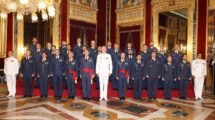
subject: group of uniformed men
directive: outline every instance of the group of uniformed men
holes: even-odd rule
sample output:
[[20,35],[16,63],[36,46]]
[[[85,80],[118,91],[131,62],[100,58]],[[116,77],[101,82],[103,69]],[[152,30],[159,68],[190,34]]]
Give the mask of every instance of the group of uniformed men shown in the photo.
[[107,100],[108,82],[110,80],[112,84],[112,88],[115,90],[119,90],[119,96],[120,100],[125,100],[126,93],[126,89],[134,89],[134,99],[141,99],[142,95],[142,89],[148,89],[148,97],[153,100],[156,99],[156,94],[157,88],[164,89],[164,99],[171,100],[171,89],[179,89],[179,99],[186,99],[186,97],[188,86],[188,81],[195,77],[195,95],[196,99],[202,99],[202,91],[206,69],[205,60],[202,60],[200,53],[197,59],[192,62],[192,66],[187,60],[187,55],[180,52],[180,48],[177,44],[173,51],[167,53],[163,47],[158,51],[153,42],[150,43],[150,46],[144,45],[143,50],[139,53],[136,52],[131,43],[127,43],[127,47],[122,52],[119,48],[119,46],[116,42],[113,46],[110,41],[107,42],[107,46],[100,46],[96,49],[96,43],[93,39],[91,42],[91,46],[88,50],[86,46],[81,44],[81,39],[77,38],[77,44],[72,49],[70,45],[63,41],[59,49],[50,43],[48,43],[46,48],[42,49],[36,38],[32,38],[32,43],[26,51],[25,55],[21,61],[20,70],[19,74],[23,77],[24,83],[24,97],[32,97],[32,78],[36,78],[36,84],[41,90],[41,97],[48,97],[48,82],[50,78],[52,87],[54,87],[55,97],[58,100],[62,98],[62,93],[64,84],[64,80],[66,81],[69,95],[68,98],[74,99],[75,96],[76,84],[80,78],[81,79],[82,95],[84,100],[89,100],[91,97],[91,85],[94,79],[96,84],[96,88],[100,90],[100,100]]

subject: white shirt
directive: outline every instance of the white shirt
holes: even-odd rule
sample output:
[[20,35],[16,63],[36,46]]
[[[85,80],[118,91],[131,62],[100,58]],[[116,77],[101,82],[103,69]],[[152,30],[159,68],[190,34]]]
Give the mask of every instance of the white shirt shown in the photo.
[[9,57],[5,59],[4,62],[4,73],[7,75],[14,75],[18,74],[19,68],[19,64],[18,60],[14,57]]
[[192,67],[191,65],[192,69],[192,75],[196,77],[203,77],[207,74],[206,67],[206,61],[202,59],[197,59],[192,62]]
[[96,68],[96,74],[103,75],[113,74],[112,73],[112,69],[113,69],[111,56],[110,55],[106,53],[101,53],[103,54],[99,54],[97,57]]

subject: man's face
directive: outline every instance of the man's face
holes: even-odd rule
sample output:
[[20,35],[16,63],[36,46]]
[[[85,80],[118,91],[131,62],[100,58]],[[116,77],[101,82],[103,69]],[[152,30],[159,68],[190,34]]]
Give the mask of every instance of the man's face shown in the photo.
[[102,48],[102,53],[106,53],[106,47],[104,45]]
[[114,44],[114,48],[117,49],[119,48],[118,44]]
[[94,47],[95,47],[95,41],[91,41],[91,46]]
[[154,52],[152,52],[152,57],[155,58],[156,57],[156,53]]
[[176,51],[180,50],[179,49],[179,45],[176,45],[175,48]]
[[111,46],[112,44],[109,40],[107,43],[108,46]]
[[69,58],[73,58],[74,55],[73,52],[69,52],[68,55]]
[[132,46],[131,43],[128,43],[127,46],[129,48],[133,47]]
[[41,45],[39,44],[37,44],[36,47],[37,49],[41,49]]
[[77,40],[78,45],[79,44],[81,43],[81,39],[79,37]]
[[28,50],[27,50],[25,55],[28,57],[30,56],[31,52]]
[[184,55],[183,58],[183,60],[187,60],[187,55]]
[[11,51],[9,51],[8,54],[9,57],[13,56],[13,52]]
[[47,48],[51,48],[52,47],[51,43],[47,43]]
[[137,60],[140,61],[141,61],[141,55],[137,55]]
[[67,45],[67,50],[71,50],[71,46],[69,45]]
[[147,51],[147,47],[148,46],[144,45],[143,50],[146,51]]
[[43,53],[42,56],[42,58],[46,58],[46,53]]
[[62,41],[62,46],[65,46],[67,44],[66,41]]
[[58,50],[55,51],[56,56],[59,56],[60,55],[60,51]]
[[53,45],[51,49],[53,50],[51,51],[53,51],[57,50],[56,49],[55,45],[54,47]]
[[199,53],[197,57],[199,58],[197,59],[202,59],[202,55],[200,54]]
[[89,56],[89,52],[90,51],[86,50],[84,52],[85,57],[88,57]]
[[32,40],[33,44],[36,44],[37,42],[37,38],[33,38]]
[[125,59],[125,53],[121,53],[120,57],[121,55],[121,59]]
[[167,59],[168,62],[172,62],[172,57],[169,56]]
[[132,55],[133,51],[132,53],[132,50],[129,50],[128,53],[130,55]]
[[154,42],[150,42],[150,46],[154,46]]

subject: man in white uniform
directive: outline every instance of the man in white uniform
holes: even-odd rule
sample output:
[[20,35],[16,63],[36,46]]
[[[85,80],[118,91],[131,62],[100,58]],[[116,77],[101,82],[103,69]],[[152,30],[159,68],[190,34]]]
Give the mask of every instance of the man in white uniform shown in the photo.
[[192,65],[192,74],[194,77],[194,85],[195,99],[197,100],[201,100],[202,98],[202,93],[203,89],[204,81],[206,74],[206,61],[202,59],[202,55],[200,54],[199,53],[196,60],[193,60]]
[[8,97],[15,97],[16,91],[16,75],[18,74],[19,68],[19,64],[17,59],[13,56],[13,52],[11,51],[9,51],[8,54],[8,58],[5,59],[4,64],[4,73],[6,76],[7,85],[8,89],[9,92]]
[[99,77],[100,89],[100,100],[107,100],[107,95],[108,83],[108,79],[109,77],[112,73],[112,60],[110,54],[107,54],[106,52],[107,50],[105,46],[102,46],[102,53],[97,56],[96,67],[96,73]]

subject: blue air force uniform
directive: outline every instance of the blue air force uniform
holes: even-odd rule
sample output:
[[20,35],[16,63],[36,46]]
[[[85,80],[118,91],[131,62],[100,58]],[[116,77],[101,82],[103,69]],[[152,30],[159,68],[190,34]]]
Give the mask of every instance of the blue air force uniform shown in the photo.
[[[89,55],[93,60],[95,67],[96,65],[96,63],[98,52],[96,48],[89,48],[89,51],[90,55]],[[99,79],[97,75],[96,77],[95,75],[94,80],[96,84],[96,88],[99,89]]]
[[182,60],[184,61],[180,62],[177,69],[178,69],[177,71],[179,82],[179,86],[180,98],[186,98],[187,90],[188,86],[189,78],[191,78],[192,74],[191,73],[191,66],[189,62],[187,61]]
[[172,84],[175,79],[176,81],[176,69],[175,65],[171,63],[171,64],[166,63],[166,64],[163,65],[162,70],[162,80],[164,80],[164,97],[168,99],[171,99],[171,94]]
[[[128,58],[127,58],[129,66],[130,75],[131,77],[132,71],[132,67],[135,61],[135,56],[131,55],[128,55]],[[127,86],[128,89],[132,89],[133,87],[134,80],[133,82],[132,78],[130,78],[128,83]]]
[[36,52],[36,44],[30,44],[29,47],[30,52],[31,50],[31,55],[34,56],[35,56]]
[[80,65],[80,61],[83,55],[83,49],[82,51],[83,46],[81,45],[75,45],[73,49],[75,59],[77,60],[78,66]]
[[127,80],[129,76],[129,65],[127,60],[121,61],[123,60],[119,60],[117,63],[116,68],[116,77],[118,78],[119,84],[119,88],[118,86],[119,92],[119,96],[120,98],[125,97],[126,90],[126,86]]
[[49,60],[47,59],[43,60],[45,59],[41,60],[40,60],[37,65],[38,66],[37,69],[37,76],[40,84],[38,85],[40,85],[41,95],[43,97],[47,97],[48,95],[48,78],[50,74],[51,68],[51,64]]
[[67,50],[66,45],[64,45],[60,47],[60,55],[65,59],[63,60],[67,60]]
[[[42,51],[41,50],[37,50],[36,52],[35,61],[37,65],[42,59]],[[37,77],[36,83],[36,87],[38,87],[40,84],[39,79]],[[38,66],[36,66],[36,69],[38,69]]]
[[160,63],[158,59],[151,59],[147,62],[146,67],[146,75],[148,78],[148,95],[150,99],[152,98],[156,98],[156,93],[158,80],[161,76],[161,70]]
[[65,63],[63,57],[59,56],[55,56],[57,57],[52,58],[51,65],[51,73],[53,76],[54,87],[55,93],[55,97],[60,98],[62,97],[63,85],[63,76],[65,73]]
[[141,98],[142,94],[142,81],[145,80],[145,66],[144,62],[140,61],[135,61],[132,67],[132,73],[131,71],[132,75],[132,78],[134,82],[134,98]]
[[95,68],[94,64],[93,59],[89,57],[87,58],[83,57],[81,60],[80,65],[80,69],[79,67],[80,74],[82,81],[82,94],[83,98],[90,98],[91,88],[91,80],[92,78],[95,74]]
[[147,51],[151,57],[151,53],[153,52],[157,52],[158,51],[156,47],[152,46],[150,46],[147,50]]
[[29,58],[24,57],[21,61],[20,72],[23,76],[24,84],[24,96],[27,97],[27,96],[31,97],[32,95],[32,83],[33,85],[32,80],[32,75],[35,74],[36,69],[35,68],[35,64],[36,64],[34,59],[32,58],[34,57],[27,57]]
[[[124,51],[127,58],[129,54],[130,53],[128,53],[130,49],[129,48],[125,48]],[[131,50],[132,52],[132,56],[136,56],[136,50],[132,48]]]
[[[159,59],[161,66],[159,67],[163,68],[164,64],[168,61],[167,60],[166,61],[167,57],[166,53],[162,52],[159,52],[157,55],[158,60]],[[160,77],[158,87],[159,88],[163,89],[164,87],[164,82]]]
[[45,48],[43,51],[46,53],[47,57],[51,62],[52,59],[52,52],[51,48]]
[[[181,52],[177,52],[173,51],[171,54],[171,55],[173,59],[173,63],[175,64],[176,70],[177,68],[179,65],[179,64],[182,60],[183,54]],[[177,80],[173,82],[173,88],[175,89],[179,89],[179,80]]]
[[118,86],[118,80],[116,80],[116,76],[117,78],[116,73],[117,72],[116,69],[117,64],[120,59],[120,54],[122,53],[118,50],[114,50],[112,54],[113,69],[113,74],[111,76],[112,85],[113,89],[118,89],[119,84]]
[[113,51],[114,51],[112,47],[107,47],[107,53],[111,55],[112,55]]
[[[148,52],[146,51],[142,51],[141,54],[142,61],[143,61],[145,65],[146,65],[148,61],[150,58],[150,56]],[[142,81],[142,89],[146,89],[147,87],[147,85],[148,79],[144,79],[146,80]]]
[[72,59],[68,59],[66,62],[65,68],[66,70],[66,77],[67,85],[68,89],[69,97],[75,97],[76,88],[75,85],[75,80],[77,79],[78,75],[77,76],[78,71],[78,67],[77,62],[75,59],[70,60]]

